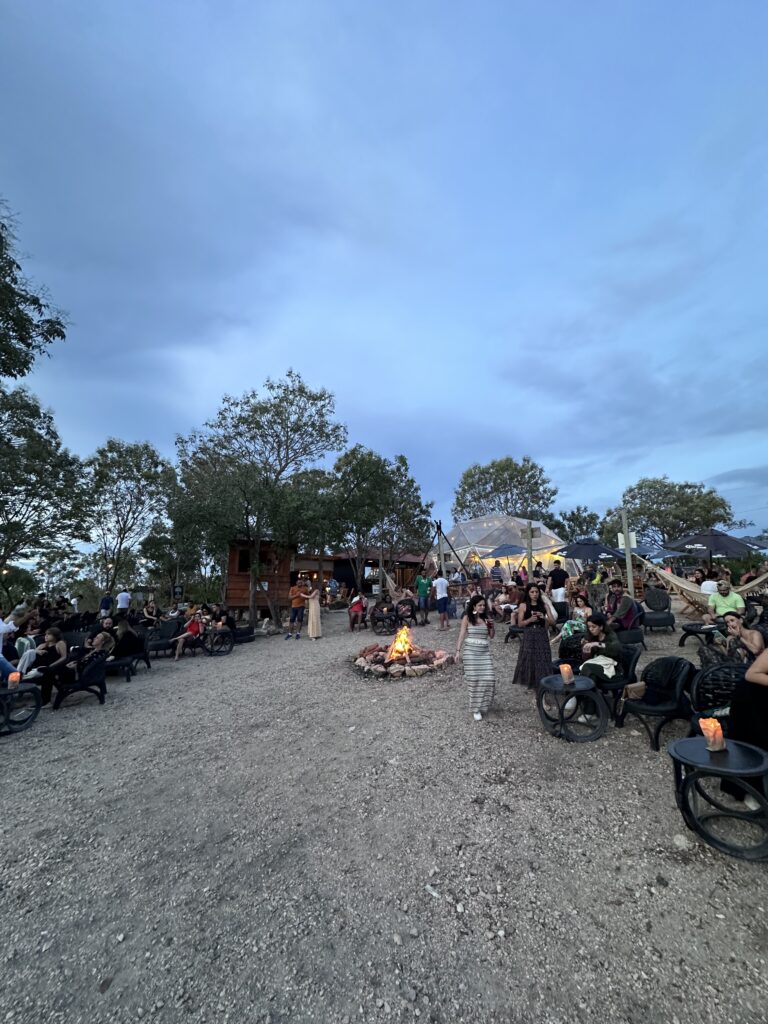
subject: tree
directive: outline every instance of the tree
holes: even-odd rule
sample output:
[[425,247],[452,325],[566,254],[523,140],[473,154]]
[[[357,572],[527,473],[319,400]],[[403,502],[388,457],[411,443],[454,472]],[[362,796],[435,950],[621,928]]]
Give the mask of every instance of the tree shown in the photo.
[[617,533],[621,532],[620,508],[626,509],[629,528],[642,542],[661,546],[677,538],[711,528],[734,529],[750,525],[745,521],[735,521],[730,503],[713,488],[705,488],[703,484],[690,482],[676,483],[663,476],[659,478],[643,478],[625,490],[622,496],[622,507],[607,510],[601,523],[600,532],[604,543],[615,545]]
[[431,535],[430,504],[423,503],[418,485],[410,475],[406,458],[398,454],[393,462],[358,444],[342,455],[334,465],[336,506],[340,511],[337,545],[349,551],[358,588],[362,587],[365,562],[372,550],[385,552],[385,564],[390,566],[397,555],[411,549],[422,550],[429,544]]
[[496,514],[541,520],[546,514],[557,494],[557,488],[553,487],[543,468],[527,455],[519,462],[509,456],[483,465],[475,464],[464,471],[457,487],[452,512],[455,521],[475,518],[485,515]]
[[557,516],[549,514],[543,517],[544,524],[556,533],[563,541],[568,543],[596,535],[600,524],[600,516],[596,513],[589,511],[586,506],[578,505],[570,511],[561,510]]
[[[281,502],[291,496],[285,485],[293,476],[345,444],[347,428],[334,420],[335,404],[333,396],[325,389],[312,390],[295,371],[289,370],[284,380],[266,380],[262,397],[254,389],[237,398],[226,396],[216,418],[206,423],[202,431],[176,439],[182,485],[188,501],[194,506],[210,550],[225,550],[235,540],[247,542],[251,548],[250,613],[253,622],[257,615],[257,596],[262,590],[261,544],[272,539],[273,529],[285,541],[284,509]],[[280,610],[272,590],[265,593],[273,620],[280,623]]]
[[25,279],[16,250],[16,238],[8,208],[4,203],[0,203],[0,377],[19,378],[28,373],[36,356],[44,352],[53,341],[65,339],[65,325],[61,315],[52,309],[44,293]]
[[32,597],[38,590],[36,577],[28,570],[17,566],[8,566],[0,572],[0,590],[2,594],[2,608],[6,616],[25,598]]
[[0,494],[0,570],[19,558],[29,558],[48,546],[60,544],[64,540],[86,538],[83,488],[81,484],[82,468],[81,462],[63,446],[50,413],[42,409],[36,398],[22,387],[8,392],[0,390],[0,478],[3,484]]
[[127,556],[134,553],[156,519],[165,513],[169,494],[176,482],[172,467],[150,443],[129,443],[110,438],[86,463],[86,482],[90,511],[91,538],[96,547],[96,554],[105,588],[111,590],[122,573],[128,571]]

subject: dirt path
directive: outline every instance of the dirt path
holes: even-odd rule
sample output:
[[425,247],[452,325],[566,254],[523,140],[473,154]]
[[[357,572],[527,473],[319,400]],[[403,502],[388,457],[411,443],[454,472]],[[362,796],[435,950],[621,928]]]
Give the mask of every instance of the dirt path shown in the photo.
[[[499,679],[499,709],[480,724],[472,721],[459,668],[430,679],[372,682],[355,675],[348,657],[368,640],[346,632],[344,613],[325,619],[326,637],[317,643],[262,639],[226,658],[163,664],[128,683],[113,681],[105,708],[91,699],[43,713],[29,733],[1,738],[3,867],[0,879],[1,1020],[24,1024],[120,1021],[351,1022],[402,1020],[557,1023],[572,1021],[764,1024],[768,1002],[768,868],[720,857],[687,834],[674,804],[669,758],[652,752],[638,729],[611,730],[601,743],[572,746],[542,734],[530,695],[510,685],[517,645],[493,644]],[[650,637],[651,656],[669,652],[677,638]]]

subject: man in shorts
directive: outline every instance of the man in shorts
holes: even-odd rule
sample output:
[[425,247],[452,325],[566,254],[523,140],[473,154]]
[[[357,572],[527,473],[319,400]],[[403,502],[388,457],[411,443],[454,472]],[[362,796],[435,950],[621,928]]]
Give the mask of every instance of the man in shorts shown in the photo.
[[422,614],[422,626],[428,624],[428,612],[429,598],[433,583],[432,578],[426,575],[423,566],[415,579],[415,584],[417,596],[418,606]]
[[297,580],[296,584],[289,590],[289,598],[291,602],[291,607],[289,623],[289,629],[285,636],[286,640],[291,639],[292,633],[298,641],[301,637],[301,631],[303,623],[304,611],[308,592],[308,586],[307,581]]
[[449,586],[448,582],[443,576],[442,571],[437,571],[433,586],[436,598],[437,609],[440,619],[440,623],[439,630],[441,631],[449,629],[448,616],[449,592]]
[[566,585],[569,577],[567,572],[563,570],[560,560],[555,560],[551,571],[548,576],[546,592],[551,598],[552,602],[566,602]]

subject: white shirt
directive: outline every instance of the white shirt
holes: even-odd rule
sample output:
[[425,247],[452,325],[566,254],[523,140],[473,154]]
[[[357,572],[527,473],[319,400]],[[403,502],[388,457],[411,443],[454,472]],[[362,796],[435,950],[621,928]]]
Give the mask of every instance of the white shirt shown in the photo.
[[442,577],[434,579],[434,584],[437,600],[444,598],[449,597],[449,585],[447,580]]
[[70,602],[73,608],[75,613],[79,612],[78,611],[78,603],[79,599],[77,597],[73,597]]
[[125,590],[117,594],[117,606],[118,610],[127,610],[130,606],[131,598],[131,594]]
[[713,580],[706,580],[700,585],[700,589],[702,593],[713,594],[717,592],[717,581]]
[[0,636],[8,633],[17,631],[17,627],[13,622],[7,623],[0,618]]

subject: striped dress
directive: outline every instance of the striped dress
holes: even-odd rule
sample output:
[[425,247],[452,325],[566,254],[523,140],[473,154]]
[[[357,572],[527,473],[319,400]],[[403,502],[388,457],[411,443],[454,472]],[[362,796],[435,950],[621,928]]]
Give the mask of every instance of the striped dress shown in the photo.
[[495,674],[491,658],[487,626],[483,623],[474,625],[469,622],[463,648],[463,662],[465,679],[469,685],[470,709],[473,713],[477,712],[484,713],[489,710],[495,695]]

